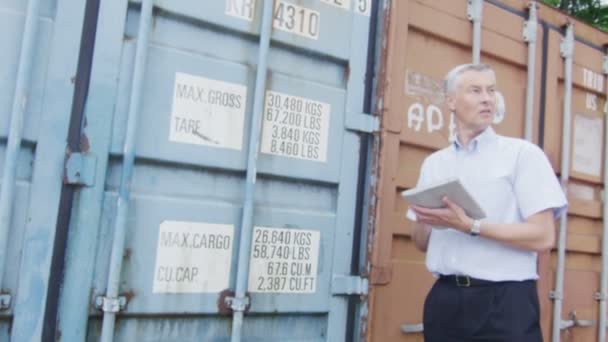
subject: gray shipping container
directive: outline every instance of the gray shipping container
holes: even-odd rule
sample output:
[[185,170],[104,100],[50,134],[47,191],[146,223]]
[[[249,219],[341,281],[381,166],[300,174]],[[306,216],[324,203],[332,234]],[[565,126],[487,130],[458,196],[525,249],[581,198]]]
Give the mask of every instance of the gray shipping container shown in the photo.
[[319,341],[421,341],[422,306],[434,278],[424,267],[424,255],[413,248],[401,191],[415,186],[421,162],[430,152],[448,145],[454,126],[440,95],[442,77],[452,66],[478,59],[495,67],[508,110],[495,118],[496,131],[505,135],[526,138],[542,146],[569,195],[570,211],[560,219],[556,249],[540,254],[538,289],[545,340],[605,341],[608,273],[607,139],[606,96],[608,35],[547,6],[518,0],[0,0],[0,333],[0,341]]
[[76,84],[84,83],[75,78],[79,57],[80,41],[83,26],[85,2],[80,0],[27,1],[15,0],[1,0],[0,5],[0,165],[1,178],[0,199],[0,341],[38,341],[45,328],[45,310],[56,308],[58,283],[51,271],[58,250],[55,246],[62,190],[62,177],[66,152],[66,144]]
[[3,266],[0,341],[60,340],[65,341],[340,341],[356,339],[358,328],[357,296],[367,293],[367,281],[359,276],[361,223],[365,221],[368,141],[379,122],[369,114],[372,80],[365,75],[373,59],[373,19],[371,0],[140,0],[51,0],[0,0],[0,42],[4,48],[0,70],[0,109],[0,148],[2,180],[0,211],[0,262]]

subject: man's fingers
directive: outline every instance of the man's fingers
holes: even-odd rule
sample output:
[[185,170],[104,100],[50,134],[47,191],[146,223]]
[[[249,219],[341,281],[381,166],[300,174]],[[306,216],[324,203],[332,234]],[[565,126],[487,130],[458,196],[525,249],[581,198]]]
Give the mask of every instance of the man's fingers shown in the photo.
[[442,200],[447,206],[449,208],[454,211],[455,211],[460,208],[460,207],[453,202],[446,196],[444,196]]
[[437,215],[435,216],[445,215],[445,212],[450,210],[449,209],[443,208],[428,208],[416,206],[411,206],[412,210],[416,213],[419,213],[427,215]]
[[433,224],[435,221],[433,217],[427,215],[421,214],[417,214],[417,220],[420,222],[429,224]]

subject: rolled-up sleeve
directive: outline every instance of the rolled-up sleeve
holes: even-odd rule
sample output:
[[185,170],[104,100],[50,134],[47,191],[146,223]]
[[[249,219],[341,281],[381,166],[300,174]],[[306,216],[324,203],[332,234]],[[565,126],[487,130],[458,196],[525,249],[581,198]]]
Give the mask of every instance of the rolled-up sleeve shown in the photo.
[[521,215],[525,219],[535,214],[547,209],[552,209],[555,217],[560,216],[563,211],[567,208],[567,200],[556,176],[544,152],[538,146],[531,144],[526,144],[521,148],[516,165],[514,181],[513,187]]

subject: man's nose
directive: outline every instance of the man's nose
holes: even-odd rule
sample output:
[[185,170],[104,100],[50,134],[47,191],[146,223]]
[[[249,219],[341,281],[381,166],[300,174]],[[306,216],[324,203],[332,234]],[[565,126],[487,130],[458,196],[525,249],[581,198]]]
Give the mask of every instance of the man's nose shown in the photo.
[[488,91],[482,91],[482,96],[481,100],[484,102],[494,102],[495,100],[495,98],[494,93],[492,93]]

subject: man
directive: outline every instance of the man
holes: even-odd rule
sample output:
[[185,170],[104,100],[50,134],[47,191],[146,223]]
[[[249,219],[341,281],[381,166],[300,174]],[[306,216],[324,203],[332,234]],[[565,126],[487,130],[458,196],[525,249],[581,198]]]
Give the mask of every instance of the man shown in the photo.
[[496,106],[496,83],[494,70],[483,64],[465,64],[452,69],[445,79],[446,103],[456,118],[456,139],[450,146],[432,154],[423,162],[417,186],[424,186],[457,176],[483,208],[487,217],[481,221],[472,219],[455,203],[444,197],[445,208],[435,209],[411,206],[407,216],[415,221],[411,237],[418,248],[427,253],[426,266],[438,279],[427,296],[424,307],[424,336],[426,342],[501,341],[520,342],[535,341],[542,342],[536,282],[538,276],[536,268],[537,252],[552,248],[555,238],[554,220],[567,205],[566,198],[544,153],[535,145],[524,140],[500,136],[491,128]]

